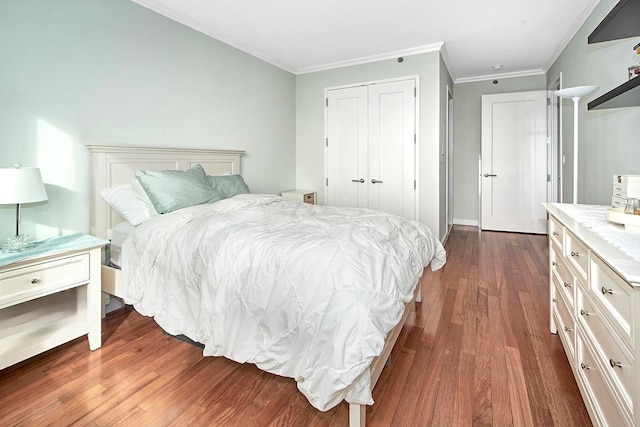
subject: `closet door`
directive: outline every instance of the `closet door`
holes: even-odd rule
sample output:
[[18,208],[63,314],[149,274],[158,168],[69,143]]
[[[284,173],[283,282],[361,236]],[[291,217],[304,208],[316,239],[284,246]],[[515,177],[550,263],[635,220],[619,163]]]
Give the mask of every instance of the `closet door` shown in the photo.
[[416,194],[415,185],[415,124],[416,116],[415,79],[381,83],[327,91],[326,124],[326,172],[326,201],[327,205],[370,208],[415,219]]
[[368,200],[366,180],[367,176],[367,86],[359,86],[358,87],[327,91],[327,140],[326,145],[327,177],[327,186],[326,199],[328,205],[347,207],[367,207]]
[[415,220],[415,190],[414,186],[415,168],[415,80],[406,80],[369,86],[368,97],[369,108],[368,125],[369,130],[368,137],[368,207]]

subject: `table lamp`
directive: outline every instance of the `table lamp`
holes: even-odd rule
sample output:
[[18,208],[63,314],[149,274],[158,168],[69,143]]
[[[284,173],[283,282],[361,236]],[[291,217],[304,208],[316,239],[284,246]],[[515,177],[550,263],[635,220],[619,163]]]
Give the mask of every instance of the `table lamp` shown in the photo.
[[21,234],[20,224],[21,220],[21,204],[45,201],[48,199],[44,186],[39,168],[23,168],[16,164],[13,168],[0,168],[0,204],[16,204],[16,234],[8,239],[3,249],[10,252],[18,252],[26,249],[30,247],[31,241],[29,236]]

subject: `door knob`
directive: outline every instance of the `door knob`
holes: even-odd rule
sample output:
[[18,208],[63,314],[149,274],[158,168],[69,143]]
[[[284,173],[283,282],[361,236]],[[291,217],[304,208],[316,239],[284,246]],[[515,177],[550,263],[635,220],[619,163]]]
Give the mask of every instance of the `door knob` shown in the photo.
[[359,183],[363,183],[366,181],[363,179],[353,179],[352,182]]
[[382,183],[384,182],[379,180],[373,179],[371,181],[372,184],[381,183]]
[[486,173],[485,172],[484,177],[497,177],[497,175],[495,174],[490,174]]

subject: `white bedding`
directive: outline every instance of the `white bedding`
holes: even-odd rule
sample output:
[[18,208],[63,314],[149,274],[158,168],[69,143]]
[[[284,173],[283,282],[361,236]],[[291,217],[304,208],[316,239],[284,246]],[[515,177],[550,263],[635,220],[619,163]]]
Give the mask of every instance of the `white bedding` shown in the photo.
[[136,228],[136,227],[125,221],[118,224],[113,228],[112,232],[112,236],[110,244],[110,258],[109,260],[111,264],[117,267],[121,267],[121,258],[122,246],[128,235],[132,233]]
[[205,345],[204,355],[224,356],[241,363],[249,362],[268,372],[294,378],[300,390],[314,407],[325,411],[345,399],[351,403],[372,404],[369,365],[382,351],[386,335],[401,319],[405,303],[410,301],[417,283],[428,263],[435,271],[445,263],[444,248],[425,225],[370,210],[335,208],[283,201],[279,196],[246,194],[206,205],[195,206],[152,218],[139,226],[124,243],[122,262],[126,301],[144,315],[153,316],[159,325],[171,334],[182,334]]

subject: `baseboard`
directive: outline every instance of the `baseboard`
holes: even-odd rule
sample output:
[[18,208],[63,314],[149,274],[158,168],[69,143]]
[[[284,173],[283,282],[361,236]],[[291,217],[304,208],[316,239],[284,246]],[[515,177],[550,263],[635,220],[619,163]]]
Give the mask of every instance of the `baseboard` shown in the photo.
[[453,224],[456,225],[473,226],[478,227],[478,220],[462,219],[455,219],[455,217],[453,220]]

